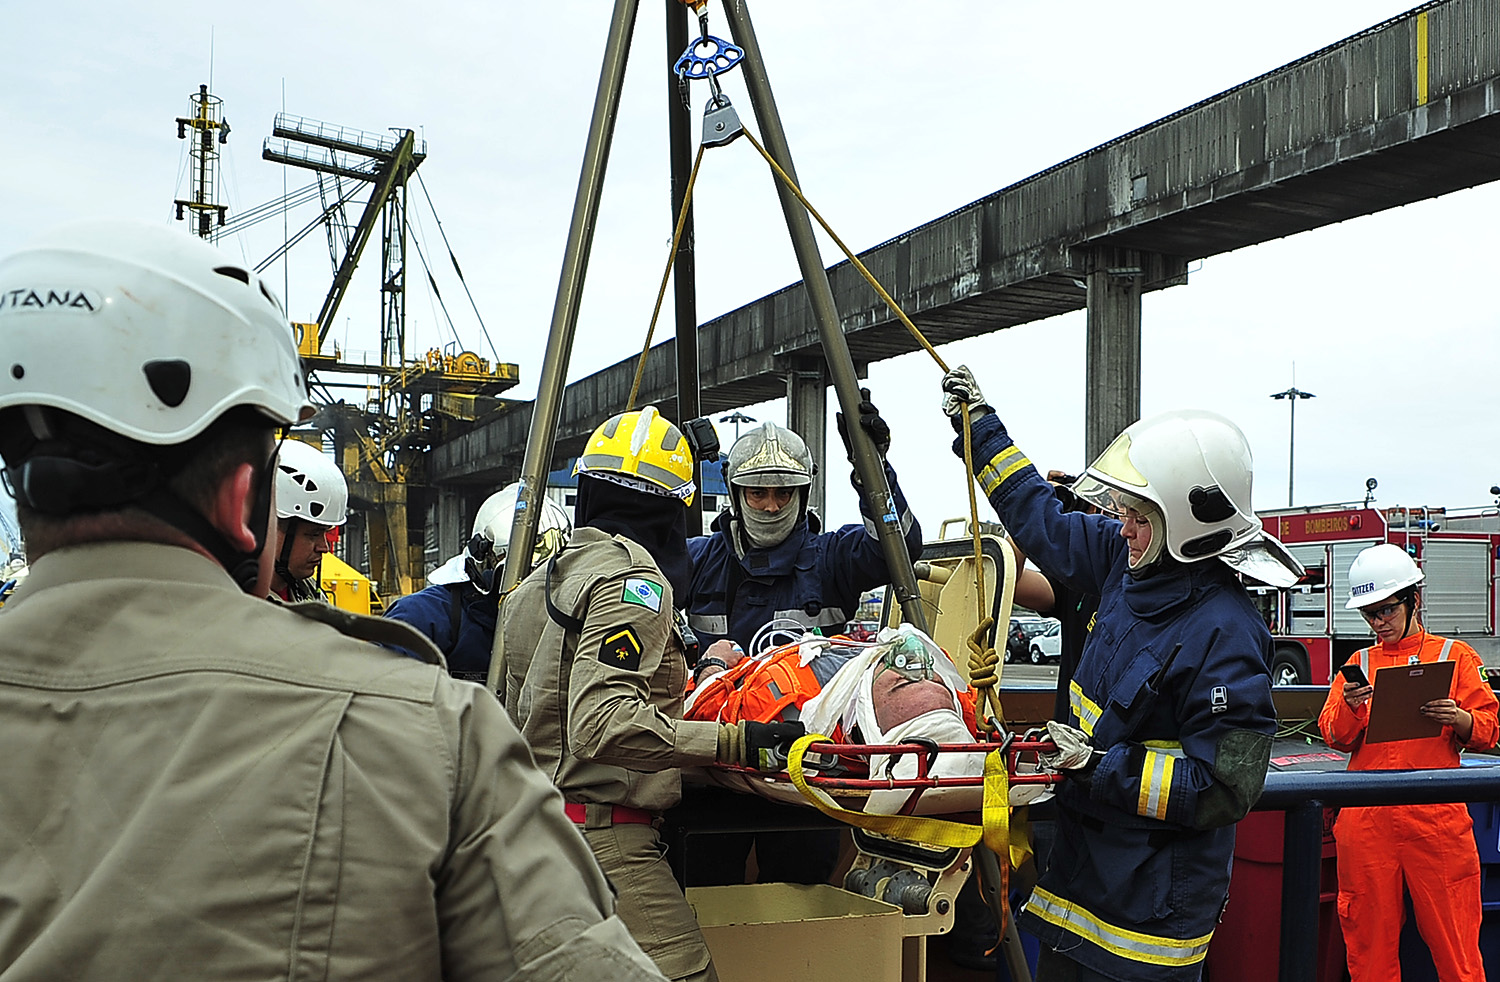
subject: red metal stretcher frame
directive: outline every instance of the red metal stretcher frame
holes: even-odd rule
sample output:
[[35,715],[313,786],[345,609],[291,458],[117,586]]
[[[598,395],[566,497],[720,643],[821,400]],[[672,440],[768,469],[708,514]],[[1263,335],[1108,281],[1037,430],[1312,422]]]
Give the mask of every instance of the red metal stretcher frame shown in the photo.
[[[942,753],[987,753],[998,751],[1005,755],[1009,779],[1012,784],[1036,784],[1055,786],[1063,780],[1061,772],[1047,771],[1017,773],[1021,754],[1056,751],[1053,740],[1017,738],[1014,733],[1008,733],[1002,740],[955,744],[917,743],[909,742],[891,745],[838,743],[833,741],[817,741],[808,746],[808,753],[829,756],[868,756],[874,754],[891,756],[891,767],[897,759],[908,754],[916,755],[917,773],[911,778],[877,777],[855,778],[826,776],[816,773],[807,773],[804,778],[811,787],[852,791],[866,791],[911,789],[912,793],[895,814],[912,815],[921,796],[928,788],[982,787],[984,783],[983,775],[933,777],[928,774],[935,755]],[[720,769],[780,783],[791,783],[787,772],[772,773],[745,767],[718,765]]]

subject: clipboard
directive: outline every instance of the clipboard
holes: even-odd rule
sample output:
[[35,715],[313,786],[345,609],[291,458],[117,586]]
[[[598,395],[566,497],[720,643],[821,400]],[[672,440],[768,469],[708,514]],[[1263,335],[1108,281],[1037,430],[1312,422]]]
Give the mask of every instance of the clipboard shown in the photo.
[[1392,666],[1378,669],[1375,674],[1375,692],[1370,705],[1370,714],[1364,740],[1366,744],[1435,737],[1441,734],[1444,724],[1421,716],[1420,709],[1426,702],[1450,697],[1455,661],[1444,661]]

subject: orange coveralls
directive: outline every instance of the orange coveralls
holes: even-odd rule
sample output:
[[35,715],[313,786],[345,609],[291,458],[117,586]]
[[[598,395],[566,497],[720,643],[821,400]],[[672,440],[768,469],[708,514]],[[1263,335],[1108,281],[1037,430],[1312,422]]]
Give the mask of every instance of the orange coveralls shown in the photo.
[[[1399,936],[1404,919],[1403,886],[1410,892],[1418,930],[1430,949],[1441,982],[1483,982],[1485,977],[1478,944],[1482,915],[1480,867],[1469,812],[1462,802],[1342,808],[1333,827],[1338,848],[1338,907],[1352,981],[1399,979]],[[1488,749],[1497,745],[1497,698],[1483,676],[1480,658],[1469,645],[1454,641],[1447,656],[1456,662],[1450,697],[1474,718],[1469,742],[1461,745],[1451,726],[1435,737],[1364,745],[1371,701],[1351,710],[1343,698],[1343,677],[1337,674],[1318,721],[1328,746],[1351,753],[1348,770],[1451,768],[1459,766],[1459,748]],[[1422,631],[1391,645],[1379,644],[1355,655],[1372,681],[1378,668],[1439,660],[1447,640]]]

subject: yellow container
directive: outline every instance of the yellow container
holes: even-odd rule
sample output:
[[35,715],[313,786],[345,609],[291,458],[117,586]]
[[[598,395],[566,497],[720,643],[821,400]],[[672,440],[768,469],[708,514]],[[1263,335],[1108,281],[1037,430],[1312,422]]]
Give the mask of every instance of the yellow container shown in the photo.
[[903,967],[903,915],[899,907],[824,884],[810,885],[770,883],[690,888],[685,891],[709,946],[720,982],[763,982],[767,980],[836,980],[856,977],[862,982],[901,982]]

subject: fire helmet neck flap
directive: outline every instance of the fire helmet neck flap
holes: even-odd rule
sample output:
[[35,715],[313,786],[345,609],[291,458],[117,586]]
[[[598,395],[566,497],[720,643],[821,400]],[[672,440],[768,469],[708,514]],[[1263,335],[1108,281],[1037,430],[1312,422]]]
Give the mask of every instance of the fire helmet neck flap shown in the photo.
[[1089,467],[1072,489],[1081,497],[1116,515],[1132,507],[1154,520],[1152,548],[1133,569],[1145,570],[1165,552],[1181,563],[1191,563],[1219,556],[1233,567],[1273,585],[1290,585],[1303,569],[1274,538],[1266,534],[1252,508],[1253,458],[1246,438],[1233,422],[1215,413],[1198,410],[1174,410],[1140,420],[1124,430]]
[[[236,551],[207,520],[166,488],[174,449],[183,447],[232,409],[256,410],[269,427],[292,425],[313,413],[290,325],[272,290],[242,262],[183,232],[144,223],[96,221],[60,227],[0,261],[0,355],[7,369],[0,373],[0,410],[20,407],[31,444],[8,460],[7,477],[21,499],[47,513],[60,515],[137,505],[173,525],[203,546],[248,590],[271,502],[271,474],[266,466],[254,513],[257,545],[251,554]],[[58,435],[69,426],[67,413],[107,432],[116,443],[88,462],[59,447]]]
[[597,428],[591,435],[573,470],[574,476],[585,475],[648,493],[674,498],[687,506],[695,499],[696,487],[693,478],[694,463],[692,450],[679,428],[660,414],[654,405],[639,410],[615,415]]

